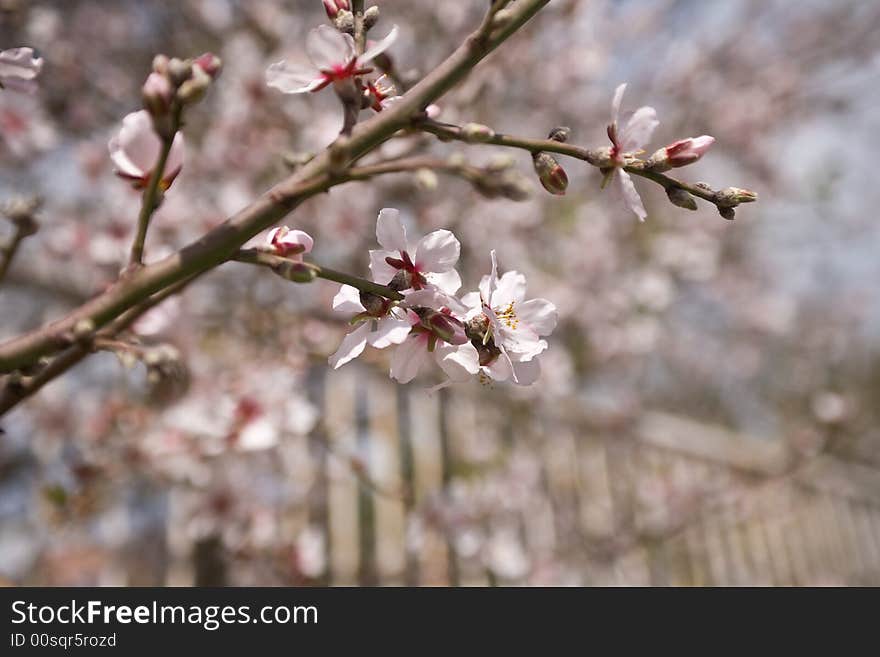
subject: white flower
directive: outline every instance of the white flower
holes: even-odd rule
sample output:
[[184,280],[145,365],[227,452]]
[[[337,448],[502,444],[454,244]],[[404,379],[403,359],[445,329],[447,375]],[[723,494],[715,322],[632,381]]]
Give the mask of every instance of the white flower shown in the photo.
[[357,56],[353,37],[325,24],[310,30],[306,40],[306,52],[313,66],[290,64],[283,60],[269,66],[266,72],[266,81],[268,85],[288,94],[294,94],[318,91],[333,83],[341,82],[372,71],[367,65],[377,56],[386,50],[397,39],[398,29],[395,25],[387,36],[367,49],[362,56]]
[[20,47],[12,49],[0,51],[0,89],[7,88],[25,92],[32,92],[36,90],[36,77],[41,73],[44,59],[34,56],[34,49],[27,47]]
[[267,235],[266,242],[271,250],[278,255],[283,256],[295,261],[302,262],[302,255],[311,252],[314,244],[313,238],[307,233],[301,230],[290,229],[286,226],[274,227]]
[[390,301],[386,300],[372,314],[367,311],[360,299],[360,292],[352,286],[343,285],[333,300],[332,304],[334,311],[356,315],[353,321],[358,322],[358,326],[344,338],[338,349],[329,359],[329,363],[335,370],[360,355],[368,344],[380,349],[403,342],[409,334],[412,324],[406,310],[392,306]]
[[[111,139],[108,145],[111,158],[116,169],[116,174],[122,178],[132,181],[136,189],[141,189],[146,186],[159,157],[163,143],[154,130],[151,116],[148,111],[142,110],[127,115],[123,120],[123,125],[119,133]],[[175,136],[165,165],[161,184],[163,189],[168,189],[183,166],[184,152],[184,137],[179,131]]]
[[603,182],[603,187],[608,183],[611,177],[616,177],[620,185],[620,190],[625,205],[636,214],[642,222],[647,215],[639,195],[629,174],[621,168],[625,165],[627,155],[640,151],[649,141],[655,128],[659,125],[654,108],[646,106],[638,108],[629,119],[623,130],[619,130],[618,123],[621,101],[627,85],[623,83],[617,87],[612,101],[611,122],[608,127],[608,135],[612,143],[610,155],[615,164]]
[[555,305],[544,299],[525,300],[526,282],[524,275],[515,271],[509,271],[498,278],[496,253],[493,249],[491,253],[492,267],[491,274],[482,278],[479,292],[469,293],[462,298],[462,303],[469,308],[466,318],[471,327],[479,327],[483,335],[482,344],[478,345],[483,372],[493,379],[502,381],[509,379],[520,385],[529,385],[539,378],[540,368],[536,357],[548,347],[547,341],[541,338],[553,332],[557,322],[557,311]]
[[377,239],[383,250],[370,250],[370,265],[373,281],[386,285],[400,272],[405,272],[408,284],[404,289],[411,288],[417,290],[432,286],[450,295],[455,294],[461,286],[461,280],[455,268],[460,252],[460,243],[449,230],[438,230],[431,232],[414,245],[409,242],[397,209],[387,208],[381,210],[378,216],[376,229]]

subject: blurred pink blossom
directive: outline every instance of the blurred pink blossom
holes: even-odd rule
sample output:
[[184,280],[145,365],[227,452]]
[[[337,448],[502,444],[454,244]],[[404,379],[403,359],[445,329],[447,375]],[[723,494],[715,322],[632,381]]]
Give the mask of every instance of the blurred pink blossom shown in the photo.
[[[146,186],[160,153],[162,142],[154,130],[151,116],[148,111],[142,110],[127,115],[123,120],[123,125],[119,133],[111,139],[108,145],[110,155],[119,177],[132,181],[136,189],[141,189]],[[184,157],[184,137],[179,131],[174,137],[164,170],[161,184],[164,189],[168,189],[182,168]]]
[[32,92],[36,90],[36,77],[41,73],[44,59],[34,56],[34,49],[27,47],[20,47],[7,50],[0,51],[0,89],[7,88],[25,92]]

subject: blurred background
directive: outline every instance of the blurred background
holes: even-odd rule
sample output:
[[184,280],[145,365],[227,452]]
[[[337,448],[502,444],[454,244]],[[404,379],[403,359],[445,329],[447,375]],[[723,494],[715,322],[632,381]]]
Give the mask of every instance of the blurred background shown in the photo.
[[[872,162],[880,144],[880,4],[856,1],[555,1],[441,101],[441,121],[486,123],[498,131],[542,138],[553,126],[570,125],[573,144],[603,146],[612,91],[626,80],[625,110],[653,104],[661,119],[650,150],[680,138],[711,133],[718,141],[703,161],[675,173],[687,180],[756,190],[761,198],[725,222],[709,204],[692,213],[672,206],[658,186],[636,179],[650,217],[641,225],[600,188],[596,169],[562,158],[571,183],[566,197],[551,197],[536,183],[528,154],[409,135],[389,142],[374,157],[421,151],[506,168],[533,188],[530,200],[487,199],[465,181],[423,173],[348,184],[307,202],[285,221],[315,236],[315,261],[364,276],[379,208],[398,207],[414,235],[448,227],[462,241],[461,277],[474,290],[496,248],[502,268],[526,273],[530,295],[551,299],[561,311],[539,384],[527,389],[469,384],[428,395],[431,377],[400,387],[387,377],[388,353],[374,351],[335,372],[325,366],[347,326],[329,310],[336,284],[295,285],[242,264],[226,263],[144,318],[136,327],[147,347],[165,356],[162,367],[100,352],[3,418],[0,439],[0,576],[7,583],[57,585],[506,585],[880,585],[880,230],[875,219],[880,195]],[[0,48],[33,45],[46,61],[37,95],[0,92],[0,200],[37,193],[44,198],[40,231],[25,242],[0,289],[0,340],[59,316],[116,279],[135,231],[139,195],[113,175],[106,145],[126,113],[139,109],[141,86],[155,53],[186,57],[214,50],[225,69],[207,98],[188,115],[186,164],[150,227],[146,260],[155,261],[221,222],[289,171],[298,154],[322,149],[336,136],[343,120],[333,93],[286,97],[263,85],[267,64],[302,53],[306,31],[327,20],[318,0],[114,0],[0,0]],[[389,53],[404,81],[419,80],[478,24],[485,1],[423,3],[383,0],[377,36],[398,24],[402,34]]]

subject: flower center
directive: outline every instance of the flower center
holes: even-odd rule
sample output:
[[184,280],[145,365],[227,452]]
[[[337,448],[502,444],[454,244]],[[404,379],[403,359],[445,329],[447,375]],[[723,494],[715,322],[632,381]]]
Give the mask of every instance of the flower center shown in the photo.
[[500,309],[495,309],[495,314],[499,320],[512,330],[516,330],[518,327],[519,321],[514,308],[514,303],[512,300],[508,305]]
[[420,290],[427,285],[427,281],[424,275],[419,271],[417,266],[406,251],[400,251],[401,259],[394,258],[389,256],[385,258],[386,263],[398,270],[402,270],[408,272],[411,276],[411,287],[416,290]]

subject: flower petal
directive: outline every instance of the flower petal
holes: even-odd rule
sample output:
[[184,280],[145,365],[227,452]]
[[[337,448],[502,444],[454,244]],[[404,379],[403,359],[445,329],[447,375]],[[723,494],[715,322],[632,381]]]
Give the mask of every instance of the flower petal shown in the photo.
[[621,83],[615,90],[612,101],[611,110],[611,123],[617,123],[619,119],[620,107],[622,102],[622,98],[626,89],[627,85],[626,83]]
[[37,77],[41,71],[43,64],[43,58],[34,57],[34,49],[27,47],[20,47],[11,49],[0,51],[0,78],[14,78],[27,81],[32,80]]
[[378,243],[386,250],[391,251],[403,252],[408,250],[406,231],[404,226],[400,218],[400,214],[398,210],[393,208],[385,208],[379,211],[376,227],[376,235]]
[[370,260],[370,266],[371,276],[373,281],[384,285],[388,284],[396,274],[398,270],[387,263],[385,259],[388,257],[396,258],[400,255],[396,251],[374,250],[369,250]]
[[350,35],[342,33],[333,27],[326,25],[321,25],[309,31],[306,40],[306,51],[313,64],[320,70],[332,70],[334,66],[346,66],[355,56],[354,41]]
[[285,61],[281,61],[268,66],[265,75],[266,84],[270,87],[276,88],[283,93],[290,94],[306,93],[312,91],[323,83],[323,77],[314,69],[301,65],[289,64]]
[[339,291],[334,297],[332,301],[332,307],[334,311],[350,314],[354,314],[366,311],[361,303],[359,290],[349,285],[342,285]]
[[454,269],[450,269],[449,271],[441,273],[427,273],[426,280],[443,292],[450,295],[454,295],[461,287],[461,279],[459,273]]
[[329,357],[328,361],[331,367],[336,369],[357,357],[363,352],[367,342],[367,337],[370,331],[370,322],[366,321],[344,337],[337,351]]
[[156,162],[161,148],[161,141],[154,131],[150,114],[145,109],[127,115],[123,120],[122,128],[109,144],[110,155],[115,167],[120,173],[133,178],[146,178],[149,174]]
[[620,148],[623,153],[628,153],[642,149],[650,140],[654,130],[659,124],[657,117],[656,111],[653,107],[643,106],[638,109],[630,118],[620,137]]
[[531,360],[513,363],[513,367],[515,376],[515,382],[519,385],[525,386],[532,385],[540,378],[541,370],[540,364],[537,358]]
[[397,318],[389,315],[379,320],[377,326],[376,330],[371,333],[368,338],[368,342],[374,347],[380,349],[385,348],[393,344],[400,344],[405,341],[409,334],[412,326],[409,320]]
[[497,281],[495,290],[491,298],[490,303],[491,307],[497,310],[502,309],[512,303],[517,304],[524,299],[526,291],[526,278],[522,273],[512,270],[503,274]]
[[442,273],[448,271],[454,267],[459,258],[460,250],[460,244],[454,234],[447,230],[435,230],[421,239],[416,248],[414,259],[418,271]]
[[554,304],[544,299],[538,298],[528,300],[516,306],[516,313],[519,320],[532,328],[537,334],[542,336],[549,335],[555,329],[558,318],[558,313]]
[[365,64],[369,62],[374,58],[386,50],[394,43],[398,36],[398,27],[394,25],[387,36],[369,47],[358,59],[360,64]]
[[390,376],[401,383],[407,383],[415,378],[428,356],[426,335],[411,334],[408,338],[397,347],[392,357],[390,371]]
[[451,380],[458,382],[466,380],[478,373],[480,368],[478,353],[473,345],[469,343],[458,345],[453,345],[446,343],[438,342],[434,351],[434,356],[437,362]]
[[646,212],[640,197],[630,176],[626,171],[620,169],[616,172],[620,182],[620,187],[625,205],[633,212],[637,215],[640,221],[644,221],[647,216]]

